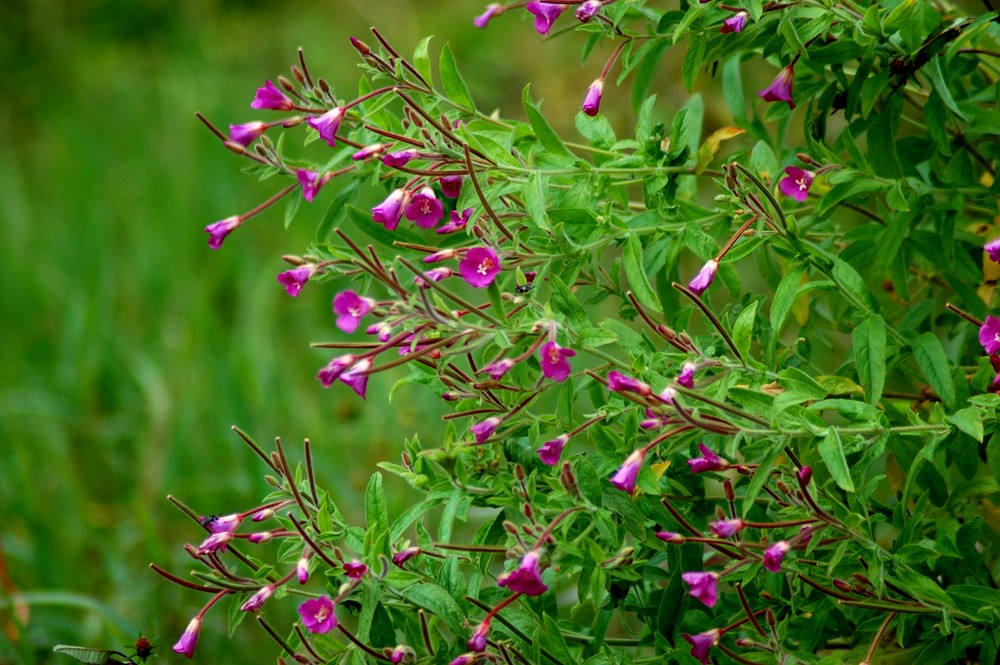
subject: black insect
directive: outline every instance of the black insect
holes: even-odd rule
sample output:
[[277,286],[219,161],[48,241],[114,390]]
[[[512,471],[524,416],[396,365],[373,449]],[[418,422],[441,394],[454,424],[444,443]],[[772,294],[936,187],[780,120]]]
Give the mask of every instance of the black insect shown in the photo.
[[202,526],[207,528],[217,521],[219,520],[220,516],[215,514],[199,518],[199,522]]
[[532,283],[527,283],[522,285],[518,285],[515,289],[515,294],[521,295],[526,294],[530,292],[532,288]]

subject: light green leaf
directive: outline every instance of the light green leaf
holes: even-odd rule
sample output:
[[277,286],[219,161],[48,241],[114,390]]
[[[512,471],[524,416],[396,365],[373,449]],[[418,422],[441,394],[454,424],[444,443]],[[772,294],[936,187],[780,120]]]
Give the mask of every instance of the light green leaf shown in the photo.
[[783,277],[777,288],[771,305],[770,318],[772,330],[776,339],[779,335],[785,321],[793,306],[798,289],[806,270],[806,264],[800,263],[792,267],[790,271]]
[[842,489],[849,492],[854,492],[855,488],[850,474],[850,470],[846,460],[842,441],[838,431],[835,427],[831,427],[818,445],[818,451],[836,483]]
[[880,315],[872,315],[855,328],[852,334],[855,364],[861,384],[866,387],[866,401],[873,405],[877,404],[883,392],[886,374],[886,334],[884,321]]
[[752,337],[753,326],[759,301],[755,301],[741,312],[734,323],[732,338],[735,346],[745,359],[749,357],[749,349]]
[[643,259],[644,258],[642,244],[637,234],[631,234],[626,242],[623,262],[626,275],[632,291],[641,304],[661,314],[662,309],[654,291],[651,286],[645,271]]
[[920,368],[937,395],[941,398],[947,408],[953,408],[956,397],[956,391],[946,355],[939,339],[931,333],[927,332],[916,338],[911,344],[915,358]]
[[475,106],[465,82],[458,70],[456,61],[449,45],[445,44],[441,52],[439,60],[439,70],[445,93],[452,101],[473,111]]
[[979,442],[983,442],[984,432],[984,428],[982,420],[983,411],[973,406],[971,406],[960,410],[952,414],[946,415],[946,420],[955,425],[960,430],[975,439]]
[[541,145],[548,151],[553,154],[575,159],[574,155],[570,152],[531,99],[530,92],[530,84],[523,89],[522,96],[522,103],[533,130]]

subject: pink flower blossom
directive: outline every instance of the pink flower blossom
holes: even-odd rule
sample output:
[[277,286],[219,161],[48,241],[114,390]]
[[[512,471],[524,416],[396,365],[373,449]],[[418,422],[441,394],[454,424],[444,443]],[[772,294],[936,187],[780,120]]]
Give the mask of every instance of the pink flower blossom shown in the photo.
[[346,354],[333,359],[322,369],[317,373],[317,377],[322,383],[324,388],[329,388],[348,368],[354,364],[356,360],[354,356],[350,354]]
[[567,5],[554,3],[545,1],[533,0],[524,5],[526,9],[535,16],[534,24],[537,32],[542,35],[547,35],[551,29],[553,24],[560,14],[567,9]]
[[498,3],[492,3],[487,6],[484,13],[474,18],[474,26],[478,28],[485,28],[493,17],[502,14],[504,9],[502,5]]
[[646,451],[640,448],[631,453],[614,475],[609,479],[611,484],[630,495],[633,495],[635,491],[637,478],[645,459]]
[[410,193],[402,189],[396,189],[380,204],[371,209],[373,221],[384,225],[387,230],[395,230],[398,226],[404,208],[409,201]]
[[237,228],[241,226],[243,221],[240,216],[232,216],[209,225],[205,227],[204,231],[210,234],[209,247],[214,250],[218,250],[222,246],[223,242],[228,235]]
[[785,171],[786,177],[782,178],[779,183],[779,189],[783,194],[792,198],[799,202],[805,201],[808,197],[809,190],[814,180],[814,175],[810,172],[797,167],[786,167]]
[[518,568],[500,575],[497,580],[499,586],[507,588],[513,591],[522,593],[528,596],[536,596],[545,592],[549,588],[541,581],[541,573],[539,562],[541,554],[539,550],[535,549],[529,551],[524,555]]
[[779,541],[765,550],[763,557],[763,567],[767,570],[773,573],[780,573],[781,563],[784,557],[791,548],[790,544],[786,541]]
[[381,160],[385,165],[393,168],[397,168],[405,165],[410,161],[419,155],[418,151],[414,148],[410,148],[384,155]]
[[373,361],[369,358],[364,358],[358,362],[347,371],[340,375],[339,380],[349,386],[364,400],[366,396],[366,390],[368,379],[367,371],[371,369]]
[[473,665],[479,658],[478,654],[474,653],[468,654],[463,654],[457,657],[450,662],[449,665]]
[[616,371],[612,371],[608,373],[608,387],[611,391],[618,392],[631,392],[636,393],[642,396],[649,396],[652,391],[651,387],[647,384],[630,376],[624,375]]
[[692,644],[691,655],[698,658],[703,665],[710,665],[710,660],[708,654],[710,648],[718,643],[722,633],[719,629],[715,628],[710,630],[696,635],[682,634],[683,638]]
[[657,395],[658,399],[665,404],[673,404],[676,397],[676,391],[671,387],[667,385],[662,392]]
[[596,79],[589,87],[584,101],[582,105],[582,109],[585,114],[592,117],[596,116],[599,112],[601,103],[604,83],[603,79]]
[[812,472],[811,467],[807,466],[802,466],[796,473],[797,478],[803,488],[807,487],[811,480],[812,476]]
[[601,8],[603,4],[600,0],[587,0],[579,6],[576,12],[576,18],[583,23],[589,22],[597,13]]
[[197,549],[197,554],[201,555],[219,552],[225,552],[228,544],[232,541],[233,537],[232,533],[228,532],[213,533],[209,536],[201,543]]
[[263,122],[256,121],[247,123],[234,125],[233,123],[229,125],[230,132],[229,134],[230,140],[243,146],[247,146],[259,137],[268,129],[270,125]]
[[721,538],[730,538],[736,535],[746,527],[746,523],[742,519],[735,518],[733,519],[719,520],[711,523],[709,526],[712,533]]
[[183,634],[172,648],[173,651],[183,655],[190,659],[193,658],[201,626],[201,621],[199,617],[195,617],[189,623]]
[[422,553],[421,547],[409,547],[394,554],[392,558],[392,563],[398,567],[403,568],[404,563],[414,557]]
[[288,271],[281,273],[277,276],[277,281],[283,285],[287,293],[292,297],[296,297],[307,282],[316,272],[316,268],[315,264],[308,263]]
[[[453,275],[454,271],[446,266],[442,266],[424,272],[424,276],[429,280],[436,283]],[[429,286],[423,277],[418,275],[414,279],[414,284],[422,288],[429,288]]]
[[232,533],[238,528],[242,521],[243,516],[237,513],[214,518],[208,518],[203,521],[203,525],[207,527],[211,533],[215,534],[220,533]]
[[676,379],[677,384],[685,388],[690,389],[694,388],[694,375],[697,368],[696,364],[692,362],[685,362],[682,366],[681,372]]
[[504,358],[488,365],[479,371],[481,373],[485,373],[495,380],[499,381],[502,377],[512,369],[515,364],[514,360],[506,358]]
[[402,662],[408,653],[414,653],[412,649],[404,645],[397,645],[390,654],[390,661],[393,665],[397,665]]
[[273,538],[272,532],[268,531],[263,532],[257,532],[253,533],[248,536],[248,542],[255,544],[270,542]]
[[363,563],[354,558],[351,562],[343,562],[342,566],[345,573],[351,579],[361,579],[368,571],[368,567]]
[[989,257],[992,261],[1000,263],[1000,238],[984,244],[984,249]]
[[309,578],[309,557],[303,556],[297,561],[296,568],[296,573],[299,584],[306,584]]
[[992,355],[997,354],[1000,350],[1000,319],[992,315],[988,315],[980,329],[979,334],[979,340],[987,354]]
[[739,11],[724,21],[720,31],[722,34],[737,33],[741,32],[745,27],[749,14],[745,11]]
[[683,544],[687,539],[679,533],[662,531],[655,534],[657,538],[665,542],[675,544]]
[[363,148],[352,155],[352,161],[362,161],[382,153],[388,146],[387,144],[377,143]]
[[463,180],[463,176],[459,175],[452,175],[440,178],[439,182],[443,196],[450,198],[456,199],[460,196]]
[[759,91],[758,94],[764,100],[770,102],[782,101],[787,102],[790,108],[794,109],[795,105],[792,99],[792,92],[794,72],[793,65],[790,64],[782,69],[771,84],[766,88]]
[[336,135],[345,113],[343,108],[337,107],[329,111],[318,117],[311,117],[307,120],[307,124],[318,132],[320,137],[331,147],[336,147]]
[[569,376],[572,370],[568,358],[575,356],[576,352],[572,349],[559,346],[556,342],[550,341],[543,344],[539,349],[539,353],[541,368],[544,376],[558,382],[565,381]]
[[467,283],[476,288],[487,288],[501,271],[501,262],[496,252],[491,247],[473,247],[466,251],[465,255],[459,266],[460,274]]
[[318,173],[308,170],[300,169],[296,171],[296,175],[302,187],[302,194],[304,199],[308,202],[312,202],[318,192],[329,180],[329,176],[320,177]]
[[467,643],[468,649],[473,652],[481,653],[485,651],[487,644],[488,635],[490,630],[490,619],[486,618],[478,625]]
[[689,594],[693,597],[699,600],[709,607],[713,607],[717,601],[717,588],[719,577],[718,573],[702,572],[684,572],[681,577],[684,582],[689,585]]
[[242,605],[240,609],[245,612],[256,612],[273,594],[276,588],[272,585],[266,585],[262,587]]
[[330,597],[324,595],[317,598],[310,599],[299,605],[298,612],[305,628],[313,634],[324,634],[336,627],[338,622],[335,612],[335,604]]
[[563,450],[570,438],[568,434],[562,434],[554,439],[545,442],[541,448],[537,450],[540,460],[545,464],[553,467],[557,465],[560,459]]
[[473,208],[469,208],[462,211],[461,216],[456,209],[450,212],[449,221],[437,229],[435,233],[442,234],[451,233],[462,229],[466,226],[474,210]]
[[691,281],[688,286],[690,291],[699,296],[710,286],[714,279],[719,267],[719,262],[714,259],[710,259],[703,267],[695,277]]
[[407,219],[414,222],[420,228],[432,228],[444,217],[443,204],[436,197],[431,187],[423,187],[418,193],[413,196],[411,202],[406,208],[404,213]]
[[476,440],[477,444],[483,444],[495,432],[502,422],[500,418],[496,417],[490,417],[473,425],[469,428]]
[[339,329],[348,334],[353,333],[359,325],[361,319],[373,309],[375,303],[372,299],[363,297],[351,290],[338,293],[334,298],[332,304],[333,310],[337,317],[336,324]]
[[730,463],[717,455],[712,450],[702,443],[698,443],[698,447],[704,457],[688,459],[687,462],[691,468],[691,473],[699,473],[713,471],[721,471],[729,468]]
[[267,80],[265,86],[258,89],[251,105],[252,109],[264,109],[285,111],[292,109],[294,105],[292,101],[283,93],[269,80]]

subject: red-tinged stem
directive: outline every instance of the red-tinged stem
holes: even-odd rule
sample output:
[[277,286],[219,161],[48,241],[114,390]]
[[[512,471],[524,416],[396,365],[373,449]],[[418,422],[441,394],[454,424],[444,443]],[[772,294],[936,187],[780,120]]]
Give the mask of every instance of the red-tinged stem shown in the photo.
[[300,640],[300,642],[315,660],[320,663],[326,662],[313,648],[310,643],[309,640],[302,630],[300,626],[296,625],[295,628],[296,633]]
[[287,460],[280,437],[276,437],[275,440],[278,457],[282,468],[281,471],[288,483],[289,488],[304,517],[308,519],[310,515],[310,511],[299,491]]
[[624,47],[631,42],[631,38],[627,38],[621,43],[612,54],[605,65],[600,76],[600,81],[604,80],[613,64],[617,59]]
[[434,547],[439,549],[469,552],[492,553],[501,553],[506,552],[506,548],[500,547],[481,545],[461,545],[442,543],[434,543]]
[[[751,609],[744,592],[742,583],[736,583],[735,586],[737,590],[739,598],[749,621],[752,623],[755,629],[761,636],[767,638],[767,634],[757,620],[756,615]],[[739,624],[733,624],[733,625],[724,630],[729,630],[737,626]]]
[[391,659],[374,650],[357,639],[349,630],[344,627],[342,623],[338,623],[337,627],[349,640],[366,653],[375,658],[382,661],[391,662]]
[[314,505],[319,509],[319,503],[312,458],[310,440],[305,438],[304,443],[304,456],[306,464],[307,474],[311,497],[312,497]]
[[852,600],[851,597],[837,590],[825,587],[805,576],[796,572],[796,576],[802,581],[823,593],[832,597],[842,600]]
[[729,240],[716,257],[716,261],[720,262],[742,235],[760,218],[760,214],[756,214],[742,225],[739,229]]
[[257,621],[266,632],[278,643],[280,647],[294,659],[298,656],[296,653],[284,638],[279,635],[265,620],[263,616],[257,616]]
[[957,314],[968,321],[974,325],[978,327],[982,327],[983,322],[962,310],[958,308],[950,303],[946,303],[946,308]]
[[293,523],[296,529],[305,542],[310,546],[314,553],[318,557],[331,568],[335,569],[339,567],[339,563],[331,558],[323,552],[322,548],[310,537],[306,531],[305,525],[301,522],[293,515],[289,512],[288,516]]
[[576,506],[565,510],[556,517],[539,537],[535,545],[534,549],[537,549],[547,540],[551,533],[560,522],[572,513],[585,509],[583,506]]
[[278,470],[273,463],[273,462],[253,440],[244,432],[236,426],[234,425],[230,428],[273,470],[277,472]]
[[352,108],[352,107],[362,103],[373,97],[393,91],[399,88],[399,86],[386,86],[372,91],[346,104],[341,109],[346,110]]
[[500,611],[518,599],[523,594],[520,592],[516,592],[504,600],[491,610],[486,616],[483,621],[488,620],[495,616]]
[[220,594],[223,595],[230,592],[227,590],[221,590],[217,588],[209,587],[196,584],[178,577],[160,567],[154,563],[150,563],[149,567],[166,579],[179,585],[194,590],[204,592]]
[[869,665],[872,657],[878,645],[882,639],[891,621],[895,618],[896,614],[894,611],[888,615],[878,631],[869,649],[865,658],[860,665]]
[[443,415],[441,420],[448,420],[484,414],[491,413],[501,413],[502,409],[483,408]]
[[433,352],[439,348],[453,344],[461,339],[474,333],[474,331],[467,331],[438,341],[419,350],[402,356],[377,367],[374,367],[363,373],[369,375],[380,372],[411,361]]
[[471,158],[470,148],[467,144],[463,144],[466,166],[470,180],[486,212],[500,231],[512,242],[515,241],[513,237],[499,218],[487,199],[479,183],[474,170]]
[[711,539],[703,539],[701,532],[693,526],[675,509],[667,498],[661,498],[663,504],[679,524],[695,537],[690,540],[698,539],[718,551],[734,559],[741,559],[743,556],[740,552],[732,550],[725,546],[720,545],[718,542],[709,542]]
[[683,285],[673,282],[672,286],[690,299],[706,316],[723,338],[736,357],[742,364],[746,364],[740,352],[735,346],[735,344],[720,322],[711,311],[703,302],[700,297],[696,295]]
[[582,424],[568,433],[567,435],[571,438],[593,425],[602,421],[606,419],[607,416],[599,416],[592,418]]
[[548,337],[548,333],[541,334],[526,352],[514,359],[515,364],[525,361],[532,355],[533,355],[538,348]]

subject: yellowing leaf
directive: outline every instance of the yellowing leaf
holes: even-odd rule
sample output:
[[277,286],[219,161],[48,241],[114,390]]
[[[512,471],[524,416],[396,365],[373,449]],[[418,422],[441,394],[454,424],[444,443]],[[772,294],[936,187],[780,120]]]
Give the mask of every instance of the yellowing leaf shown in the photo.
[[670,460],[659,462],[660,463],[651,464],[650,468],[654,473],[658,481],[670,465]]
[[738,127],[727,126],[719,129],[712,133],[705,141],[698,150],[697,155],[697,161],[695,169],[695,173],[700,173],[704,171],[712,161],[722,141],[733,138],[746,132]]

